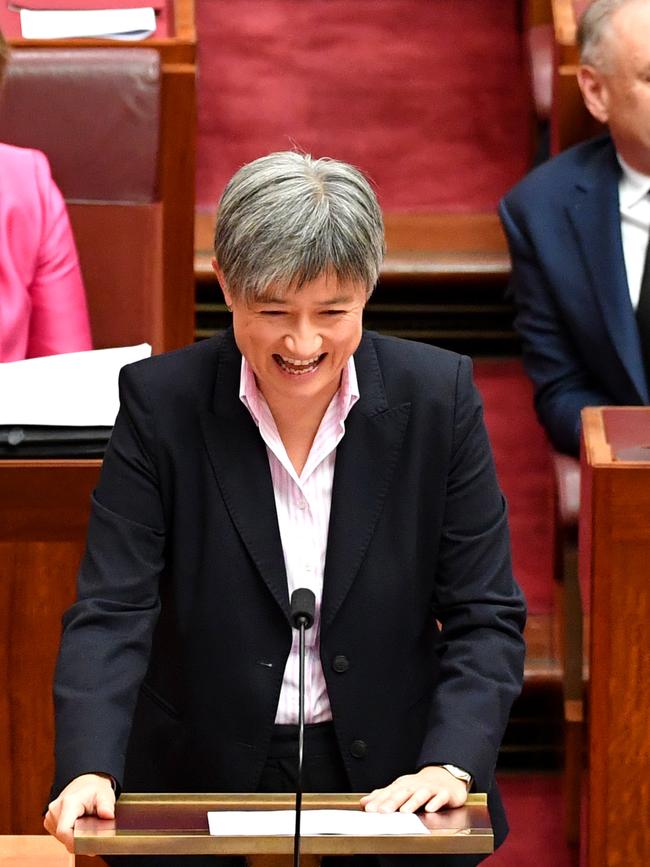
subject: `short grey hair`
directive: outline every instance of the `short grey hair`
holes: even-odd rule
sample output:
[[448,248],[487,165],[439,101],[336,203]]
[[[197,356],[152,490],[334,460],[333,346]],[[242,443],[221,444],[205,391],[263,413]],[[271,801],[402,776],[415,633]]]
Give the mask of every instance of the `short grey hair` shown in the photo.
[[332,273],[342,282],[356,282],[364,284],[368,297],[376,284],[385,249],[383,219],[377,198],[367,178],[354,166],[328,158],[314,159],[308,154],[287,151],[270,154],[243,166],[228,183],[219,203],[215,229],[214,252],[228,289],[234,297],[250,301],[263,298],[271,288],[275,293],[300,288],[325,273]]
[[576,37],[580,52],[581,63],[605,70],[608,58],[603,50],[603,42],[609,31],[612,17],[620,8],[631,3],[647,2],[644,0],[594,0],[591,4],[587,6],[581,17],[578,25]]

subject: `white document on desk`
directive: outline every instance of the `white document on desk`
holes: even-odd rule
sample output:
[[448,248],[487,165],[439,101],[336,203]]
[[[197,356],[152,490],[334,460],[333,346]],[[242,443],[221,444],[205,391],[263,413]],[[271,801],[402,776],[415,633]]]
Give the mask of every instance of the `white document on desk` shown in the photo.
[[126,40],[145,39],[156,31],[155,11],[150,7],[96,10],[36,10],[20,9],[21,32],[24,39],[49,39],[87,37],[102,37]]
[[121,368],[125,365],[150,356],[152,348],[148,343],[134,346],[55,355],[0,364],[0,425],[73,426],[113,426],[119,406],[118,379]]
[[[357,836],[414,835],[425,835],[430,833],[416,814],[402,813],[369,813],[359,810],[316,809],[301,812],[301,836],[340,835]],[[295,828],[295,810],[254,810],[250,811],[208,811],[209,834],[216,836],[293,836]]]

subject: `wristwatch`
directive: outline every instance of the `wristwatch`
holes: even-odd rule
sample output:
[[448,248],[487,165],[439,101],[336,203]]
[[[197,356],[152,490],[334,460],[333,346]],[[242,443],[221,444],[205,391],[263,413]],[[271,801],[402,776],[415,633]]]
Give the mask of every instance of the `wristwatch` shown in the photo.
[[441,766],[457,779],[466,783],[468,792],[473,782],[471,774],[452,764],[445,764]]

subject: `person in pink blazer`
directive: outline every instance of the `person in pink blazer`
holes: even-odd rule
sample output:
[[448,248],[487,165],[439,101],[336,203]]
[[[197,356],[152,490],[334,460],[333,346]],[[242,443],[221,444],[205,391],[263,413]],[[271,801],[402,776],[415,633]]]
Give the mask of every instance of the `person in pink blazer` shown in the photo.
[[[42,152],[0,144],[0,363],[33,357],[92,349],[87,306],[77,253],[64,201],[52,177],[46,156]],[[7,62],[6,46],[0,33],[0,82]]]

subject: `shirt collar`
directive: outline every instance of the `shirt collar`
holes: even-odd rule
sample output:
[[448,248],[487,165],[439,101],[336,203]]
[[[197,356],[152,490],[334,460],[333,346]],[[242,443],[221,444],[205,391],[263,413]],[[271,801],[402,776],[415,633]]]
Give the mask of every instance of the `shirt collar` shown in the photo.
[[650,176],[641,173],[629,166],[621,156],[617,152],[617,157],[622,170],[622,174],[619,186],[619,200],[621,208],[629,208],[633,207],[646,197],[650,189]]
[[[339,423],[344,422],[355,403],[359,400],[360,395],[354,359],[351,355],[342,372],[341,381],[339,388],[334,396],[333,401],[337,401],[337,414]],[[239,397],[250,413],[253,419],[258,426],[262,415],[262,404],[265,400],[257,385],[252,368],[243,355],[242,357],[239,393]]]

